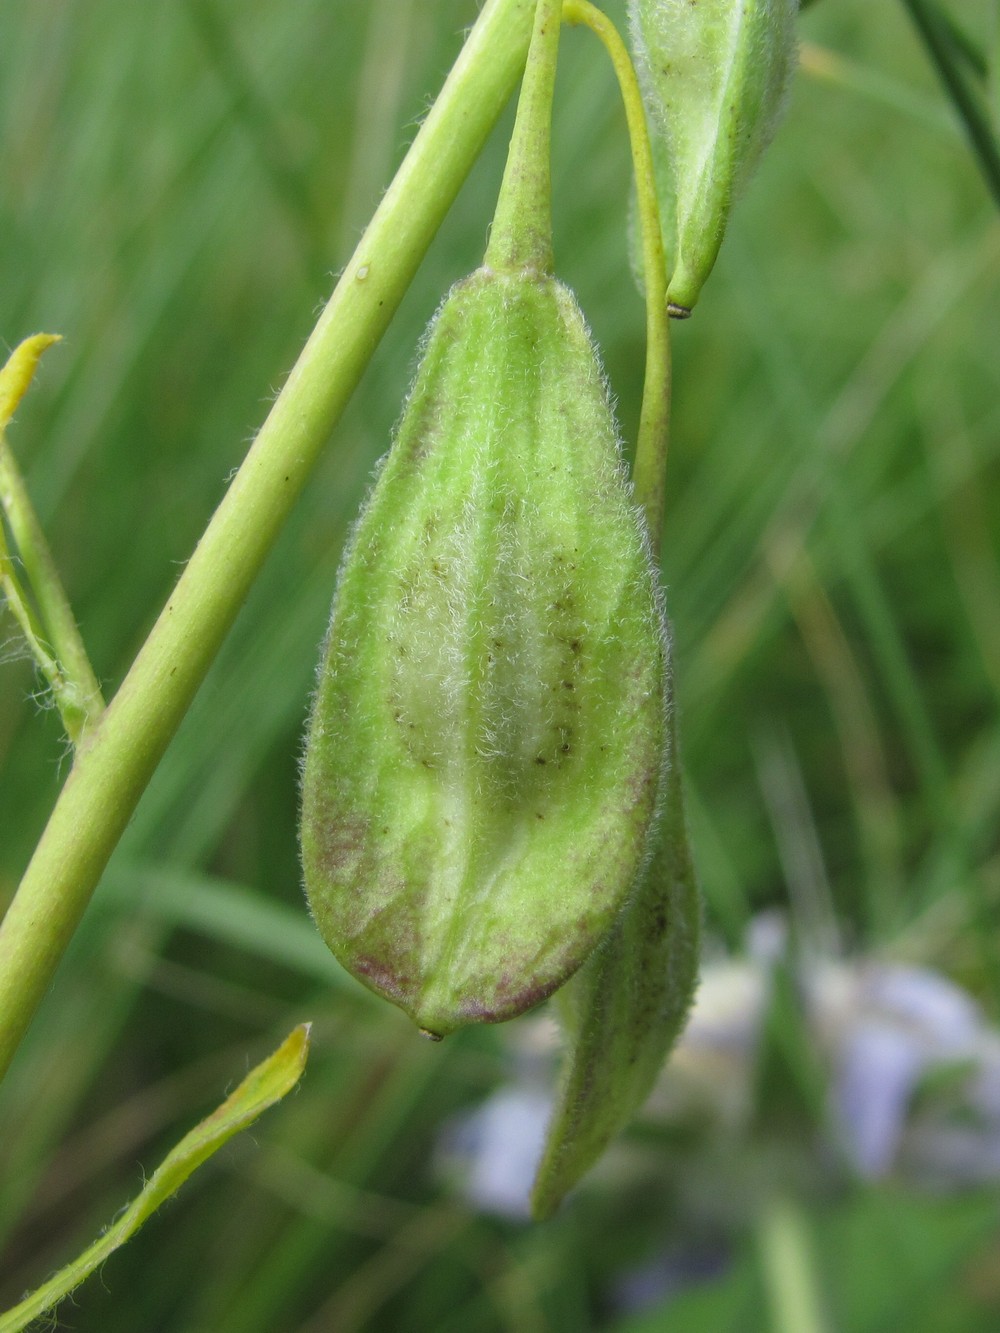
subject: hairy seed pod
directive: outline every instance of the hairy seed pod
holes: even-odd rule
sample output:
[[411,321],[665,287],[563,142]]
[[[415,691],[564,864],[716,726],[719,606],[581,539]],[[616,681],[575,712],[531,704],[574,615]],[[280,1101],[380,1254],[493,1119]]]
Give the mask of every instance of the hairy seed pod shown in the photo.
[[319,929],[339,960],[362,981],[406,1010],[429,1035],[440,1036],[466,1023],[508,1019],[539,1002],[572,975],[608,930],[645,855],[664,742],[664,634],[647,543],[627,486],[603,379],[581,314],[569,291],[551,277],[481,269],[451,291],[431,326],[408,405],[343,561],[316,692],[304,766],[302,844],[307,895]]
[[772,136],[782,108],[796,50],[795,21],[799,0],[629,0],[630,20],[645,98],[662,141],[655,149],[658,184],[662,199],[667,254],[674,259],[668,299],[675,314],[689,314],[716,260],[733,200],[749,177]]
[[627,902],[604,940],[557,998],[566,1047],[554,1107],[532,1193],[532,1210],[537,1219],[549,1217],[613,1139],[641,1109],[686,1021],[697,984],[701,905],[687,831],[680,771],[676,751],[675,717],[671,715],[668,728],[671,750],[650,857],[638,875]]

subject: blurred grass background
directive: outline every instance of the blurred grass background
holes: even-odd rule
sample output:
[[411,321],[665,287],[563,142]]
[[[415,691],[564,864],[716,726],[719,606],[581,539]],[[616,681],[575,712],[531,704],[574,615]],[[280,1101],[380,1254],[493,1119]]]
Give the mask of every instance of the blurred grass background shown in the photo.
[[[823,0],[802,17],[809,51],[776,142],[747,193],[695,318],[676,330],[676,409],[664,553],[691,815],[712,948],[738,949],[755,914],[778,907],[816,944],[939,968],[1000,1019],[1000,715],[1000,239],[994,207],[901,5]],[[508,1032],[471,1031],[433,1047],[341,974],[311,930],[300,893],[295,834],[299,740],[343,538],[401,406],[421,330],[447,287],[479,262],[503,161],[507,120],[460,196],[227,645],[130,828],[0,1098],[0,1309],[89,1242],[174,1141],[297,1020],[314,1018],[314,1051],[302,1090],[203,1171],[60,1315],[72,1329],[255,1332],[339,1330],[751,1330],[771,1328],[754,1197],[717,1166],[710,1188],[742,1200],[709,1225],[668,1168],[679,1147],[647,1133],[640,1156],[596,1180],[554,1223],[535,1228],[473,1212],[432,1168],[440,1125],[502,1084],[512,1063]],[[180,1],[158,6],[6,0],[0,54],[0,336],[7,348],[38,329],[63,333],[11,432],[99,675],[111,693],[136,652],[457,50],[472,0]],[[808,1169],[791,1183],[832,1328],[967,1333],[1000,1327],[1000,1196],[986,1188],[929,1197],[900,1179],[815,1184]],[[554,164],[558,269],[589,313],[630,440],[641,387],[643,313],[628,272],[623,211],[630,169],[618,96],[595,41],[568,30],[561,63]],[[0,908],[8,901],[67,769],[59,728],[5,617],[0,627]],[[626,1276],[682,1243],[712,1259],[627,1312]],[[789,1040],[768,1072],[768,1097],[803,1100],[810,1052]],[[808,1163],[822,1113],[806,1104],[794,1122]],[[968,4],[962,18],[985,41],[992,7]]]

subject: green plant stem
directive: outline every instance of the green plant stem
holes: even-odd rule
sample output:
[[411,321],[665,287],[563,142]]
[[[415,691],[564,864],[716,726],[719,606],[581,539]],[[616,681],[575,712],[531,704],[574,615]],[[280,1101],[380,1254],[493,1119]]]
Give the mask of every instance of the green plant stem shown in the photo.
[[117,695],[83,745],[0,930],[0,1077],[6,1070],[130,816],[205,675],[324,444],[349,399],[444,216],[514,88],[525,59],[535,7],[531,0],[487,0],[443,89],[349,263],[258,436]]
[[562,0],[537,0],[534,25],[512,138],[484,262],[486,266],[497,271],[551,273],[553,266],[551,211],[551,121],[561,20]]
[[929,0],[902,0],[961,119],[973,151],[994,200],[1000,207],[1000,148],[988,115],[978,96],[968,85],[960,67],[961,56],[935,5]]
[[645,378],[633,473],[636,500],[643,508],[654,549],[658,549],[664,514],[665,473],[671,405],[671,366],[669,321],[666,298],[667,276],[651,147],[640,88],[626,45],[611,20],[588,0],[565,0],[562,13],[567,24],[586,24],[603,43],[615,70],[624,104],[632,151],[643,254],[647,323]]
[[808,1234],[806,1220],[800,1207],[787,1200],[773,1199],[764,1205],[758,1224],[758,1237],[766,1289],[768,1293],[773,1333],[828,1333],[829,1326],[824,1316]]

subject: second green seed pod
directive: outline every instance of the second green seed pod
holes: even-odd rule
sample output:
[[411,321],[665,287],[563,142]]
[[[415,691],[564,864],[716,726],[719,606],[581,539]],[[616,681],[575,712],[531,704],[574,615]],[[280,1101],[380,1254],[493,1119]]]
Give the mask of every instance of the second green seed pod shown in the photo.
[[630,21],[646,100],[662,140],[657,146],[657,175],[663,204],[666,249],[674,267],[667,295],[675,314],[689,313],[716,260],[733,203],[774,133],[795,59],[798,0],[636,0],[629,0]]

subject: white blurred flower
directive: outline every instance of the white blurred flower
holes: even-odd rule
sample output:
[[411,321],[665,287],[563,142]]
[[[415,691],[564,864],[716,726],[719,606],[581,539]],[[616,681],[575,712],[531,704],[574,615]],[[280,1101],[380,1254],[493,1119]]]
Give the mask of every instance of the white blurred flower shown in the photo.
[[978,1067],[990,1032],[973,1000],[958,987],[932,970],[887,963],[863,962],[825,965],[805,986],[812,1025],[830,1060],[832,1076],[831,1103],[844,1148],[861,1174],[875,1179],[889,1173],[895,1167],[917,1090],[928,1075],[959,1066]]
[[[933,970],[867,959],[845,961],[811,959],[797,976],[808,1029],[828,1070],[831,1115],[842,1150],[860,1174],[875,1179],[897,1170],[918,1182],[955,1186],[1000,1179],[1000,1033],[988,1025],[974,1000],[961,988]],[[648,1110],[669,1120],[709,1110],[718,1124],[733,1129],[749,1117],[754,1086],[754,1065],[766,1009],[774,950],[758,950],[756,960],[712,962],[705,967],[693,1016],[664,1072]]]
[[510,1086],[497,1092],[476,1110],[455,1122],[446,1136],[443,1146],[444,1159],[461,1170],[463,1195],[477,1210],[517,1220],[527,1220],[529,1216],[529,1196],[536,1168],[542,1152],[546,1126],[552,1107],[552,1096],[537,1089]]
[[646,1115],[656,1120],[677,1121],[706,1120],[734,1130],[744,1125],[752,1110],[753,1086],[759,1040],[770,993],[769,968],[753,960],[724,960],[704,966],[688,1024],[649,1100]]
[[529,1196],[554,1101],[552,1087],[558,1044],[558,1028],[548,1014],[522,1020],[506,1029],[513,1072],[511,1080],[472,1111],[453,1118],[443,1129],[438,1145],[438,1164],[443,1174],[451,1178],[470,1205],[480,1211],[524,1222],[530,1218]]
[[[830,1117],[839,1148],[859,1174],[874,1179],[894,1172],[914,1184],[946,1189],[1000,1179],[1000,1031],[989,1026],[973,998],[937,971],[867,958],[844,960],[812,956],[793,965],[809,1037],[828,1074]],[[772,913],[751,923],[745,956],[706,961],[690,1020],[646,1107],[644,1118],[662,1125],[688,1125],[707,1138],[722,1134],[731,1142],[751,1133],[760,1045],[771,1000],[773,968],[789,953],[785,923]],[[541,1017],[513,1026],[509,1034],[515,1072],[510,1082],[447,1130],[442,1156],[473,1207],[512,1218],[528,1218],[527,1200],[552,1104],[551,1086],[557,1063],[558,1036],[551,1019]],[[813,1130],[803,1125],[801,1152],[814,1151]]]

